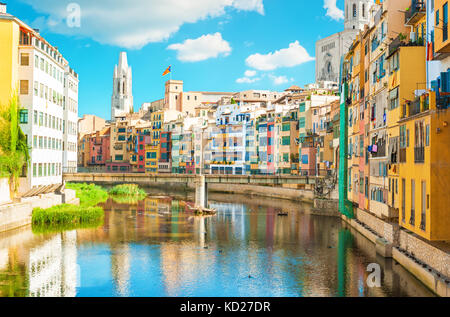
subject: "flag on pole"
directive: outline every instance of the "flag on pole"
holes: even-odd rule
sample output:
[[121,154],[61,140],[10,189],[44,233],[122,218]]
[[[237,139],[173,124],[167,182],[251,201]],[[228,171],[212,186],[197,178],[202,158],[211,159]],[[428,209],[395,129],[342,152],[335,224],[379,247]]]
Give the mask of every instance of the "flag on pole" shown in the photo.
[[170,73],[171,73],[171,66],[170,66],[163,72],[162,76],[164,76]]

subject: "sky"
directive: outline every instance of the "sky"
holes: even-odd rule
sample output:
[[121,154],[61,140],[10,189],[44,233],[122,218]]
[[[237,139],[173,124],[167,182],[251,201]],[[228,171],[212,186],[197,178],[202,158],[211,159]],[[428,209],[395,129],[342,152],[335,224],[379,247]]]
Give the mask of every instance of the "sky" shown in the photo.
[[302,86],[315,81],[315,41],[343,30],[343,15],[344,0],[112,0],[39,0],[8,0],[7,11],[34,28],[39,28],[42,36],[59,49],[70,65],[79,75],[79,116],[91,113],[109,120],[114,65],[118,63],[120,51],[127,52],[129,64],[132,68],[134,107],[136,112],[142,104],[164,98],[164,83],[170,77],[161,75],[168,66],[172,65],[172,79],[184,80],[184,91],[229,91],[234,92],[252,89],[282,91],[292,85]]

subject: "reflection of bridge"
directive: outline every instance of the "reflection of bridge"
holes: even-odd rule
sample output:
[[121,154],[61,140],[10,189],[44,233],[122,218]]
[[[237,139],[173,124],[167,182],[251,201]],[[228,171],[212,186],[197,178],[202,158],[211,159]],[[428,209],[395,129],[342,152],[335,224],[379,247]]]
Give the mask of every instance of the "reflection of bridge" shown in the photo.
[[170,174],[160,174],[154,175],[131,173],[110,173],[106,174],[88,173],[77,173],[75,174],[64,174],[63,177],[66,182],[82,182],[107,184],[133,183],[145,186],[154,185],[175,184],[194,185],[196,193],[195,204],[201,207],[206,207],[208,200],[208,184],[236,184],[262,186],[302,185],[316,185],[316,177],[300,176],[261,175],[202,175]]

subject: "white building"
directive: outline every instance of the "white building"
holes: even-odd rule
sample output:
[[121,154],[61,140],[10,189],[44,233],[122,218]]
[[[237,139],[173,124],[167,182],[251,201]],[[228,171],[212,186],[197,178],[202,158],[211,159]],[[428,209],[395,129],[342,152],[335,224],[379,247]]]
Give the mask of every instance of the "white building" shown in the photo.
[[133,106],[132,83],[132,69],[128,65],[126,52],[121,52],[119,59],[119,64],[115,66],[114,70],[113,83],[113,91],[111,103],[111,120],[114,121],[117,116],[128,114],[133,112]]
[[63,132],[63,172],[77,173],[77,149],[78,135],[77,131],[78,125],[78,82],[79,84],[78,74],[68,66],[66,66],[64,78],[64,94],[63,107],[64,111]]
[[[6,99],[5,95],[10,94],[18,86],[18,95],[21,109],[19,119],[20,125],[27,138],[31,158],[28,165],[28,169],[21,179],[19,192],[23,194],[37,188],[61,184],[63,168],[73,163],[76,167],[78,102],[78,81],[76,73],[70,70],[68,62],[57,49],[44,39],[39,33],[17,18],[6,12],[6,5],[2,4],[2,10],[0,14],[0,21],[3,26],[8,25],[12,27],[2,29],[5,37],[1,39],[0,53],[11,58],[0,60],[1,75],[7,79],[1,83],[2,96]],[[65,135],[69,125],[71,134]],[[70,79],[70,88],[65,87]],[[67,153],[69,147],[71,152]]]
[[364,29],[364,25],[369,23],[369,12],[370,8],[373,4],[373,0],[345,0],[345,12],[344,31],[332,35],[316,42],[316,81],[339,82],[341,57],[345,54],[360,31]]

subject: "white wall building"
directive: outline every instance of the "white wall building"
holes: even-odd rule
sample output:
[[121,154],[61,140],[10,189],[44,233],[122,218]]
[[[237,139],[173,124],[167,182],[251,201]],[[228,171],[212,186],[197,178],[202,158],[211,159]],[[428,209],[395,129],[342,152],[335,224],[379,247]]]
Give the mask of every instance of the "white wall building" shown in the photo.
[[[13,16],[8,15],[1,18],[12,19],[20,25],[21,40],[17,53],[18,64],[19,98],[21,108],[20,115],[20,125],[27,138],[31,159],[28,166],[27,178],[22,181],[20,190],[22,194],[35,187],[61,184],[63,167],[73,163],[76,168],[77,154],[78,85],[77,73],[71,71],[69,76],[65,71],[70,69],[68,63],[57,49],[51,45],[37,32]],[[65,89],[65,79],[70,77],[71,89]],[[69,121],[72,129],[69,137],[66,133]],[[71,152],[67,154],[69,141]]]
[[316,82],[323,81],[339,82],[341,56],[345,54],[360,30],[363,30],[365,24],[369,24],[369,9],[373,4],[373,0],[345,0],[345,12],[344,31],[332,35],[316,42]]
[[77,171],[77,149],[78,135],[77,131],[78,125],[78,82],[79,84],[78,74],[68,66],[66,65],[64,81],[64,102],[63,107],[64,111],[63,132],[63,172],[76,173]]
[[126,114],[133,112],[133,106],[132,83],[132,70],[130,66],[128,66],[127,60],[127,56],[126,52],[121,52],[119,59],[119,64],[115,66],[114,70],[113,83],[113,93],[111,103],[111,120],[115,121],[115,117]]

